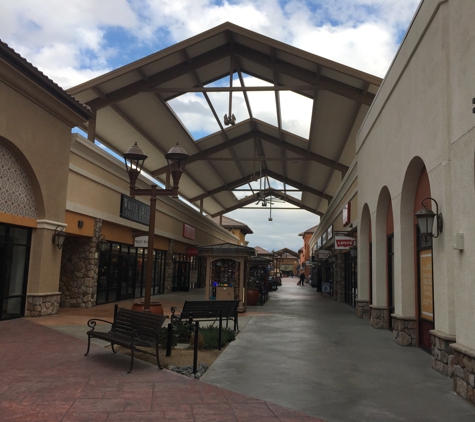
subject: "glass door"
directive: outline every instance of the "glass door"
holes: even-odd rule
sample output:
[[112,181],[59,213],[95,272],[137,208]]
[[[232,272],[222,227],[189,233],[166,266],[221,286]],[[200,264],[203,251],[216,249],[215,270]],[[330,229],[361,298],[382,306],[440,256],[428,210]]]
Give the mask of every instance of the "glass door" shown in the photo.
[[184,261],[174,261],[174,273],[172,291],[190,291],[190,262]]
[[22,317],[25,311],[26,293],[30,247],[31,229],[1,224],[0,225],[0,320]]
[[135,283],[136,263],[136,259],[135,255],[119,255],[119,263],[120,269],[119,273],[120,281],[120,296],[118,300],[125,300],[134,298]]

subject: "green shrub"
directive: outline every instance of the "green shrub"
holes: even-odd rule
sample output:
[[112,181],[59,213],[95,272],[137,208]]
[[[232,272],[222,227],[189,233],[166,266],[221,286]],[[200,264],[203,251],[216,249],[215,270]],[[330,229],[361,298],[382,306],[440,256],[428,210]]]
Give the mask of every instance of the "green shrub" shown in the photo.
[[[187,321],[183,321],[175,319],[173,321],[173,341],[172,345],[175,346],[179,343],[188,343],[190,339],[191,335],[193,329]],[[167,340],[168,332],[168,324],[167,324],[161,328],[160,338],[162,347],[165,348]]]
[[[191,335],[194,331],[194,323],[191,328],[190,325],[187,321],[173,320],[173,346],[175,346],[179,343],[189,343]],[[209,326],[207,327],[200,328],[200,332],[204,339],[204,348],[209,350],[218,349],[219,329],[217,326]],[[236,336],[234,331],[229,328],[224,328],[223,326],[222,333],[221,346],[223,347],[228,343],[235,340]],[[168,331],[168,324],[161,328],[161,336],[160,334],[162,348],[166,347]]]
[[[200,328],[200,332],[203,336],[204,340],[204,349],[218,349],[219,328],[215,326],[209,326],[207,327]],[[223,347],[228,343],[235,340],[236,337],[235,332],[228,328],[223,328],[222,331],[221,346]]]

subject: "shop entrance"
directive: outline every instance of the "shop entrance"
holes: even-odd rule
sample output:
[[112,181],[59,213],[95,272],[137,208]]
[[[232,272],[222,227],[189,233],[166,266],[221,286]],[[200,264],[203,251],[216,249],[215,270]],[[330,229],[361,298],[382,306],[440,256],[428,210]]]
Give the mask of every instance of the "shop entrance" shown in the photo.
[[421,238],[419,229],[417,230],[418,248],[418,306],[419,310],[418,315],[418,321],[419,347],[428,352],[431,353],[431,339],[430,330],[434,329],[433,284],[432,242],[432,237],[426,242]]
[[344,277],[344,299],[345,303],[355,308],[356,307],[357,289],[357,257],[351,257],[351,253],[344,253],[344,264],[345,268]]
[[172,291],[190,291],[190,262],[184,261],[174,261],[174,273],[173,280]]
[[30,249],[31,229],[2,224],[0,224],[0,320],[23,317],[25,309],[27,280]]
[[395,312],[394,301],[394,235],[390,234],[387,238],[387,295],[388,317],[388,329],[391,330],[393,329],[392,323],[392,319],[391,315]]
[[[145,293],[144,289],[147,257],[147,250],[143,248],[139,248],[129,245],[114,243],[109,243],[107,251],[101,252],[100,258],[97,297],[97,304],[101,304],[130,299],[143,297]],[[164,292],[164,285],[166,258],[166,251],[160,251],[154,250],[153,258],[154,262],[152,278],[151,295],[160,294]]]

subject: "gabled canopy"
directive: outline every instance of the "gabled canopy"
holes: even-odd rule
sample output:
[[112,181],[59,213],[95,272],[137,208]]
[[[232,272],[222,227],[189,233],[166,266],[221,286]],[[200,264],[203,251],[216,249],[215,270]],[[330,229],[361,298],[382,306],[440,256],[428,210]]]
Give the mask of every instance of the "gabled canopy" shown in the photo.
[[[264,197],[273,196],[322,216],[355,156],[355,136],[381,82],[378,78],[311,54],[229,23],[225,23],[215,28],[71,89],[70,93],[96,113],[96,119],[82,125],[90,140],[96,139],[120,155],[136,141],[148,157],[144,169],[162,181],[166,180],[167,169],[164,154],[178,141],[190,156],[180,183],[180,194],[211,216],[221,215]],[[204,138],[195,140],[167,102],[189,92],[201,92],[219,130]],[[308,137],[303,137],[284,129],[282,116],[283,92],[292,92],[310,100],[311,108]],[[272,107],[275,117],[275,125],[257,118],[248,96],[255,91],[272,93]],[[241,199],[236,198],[232,190],[259,178],[271,178],[282,183],[282,188],[267,188]],[[233,113],[231,93],[243,95],[248,116],[236,116],[236,122],[228,123]],[[213,92],[230,93],[226,110],[217,110],[210,98]],[[264,82],[258,87],[244,86],[246,74]],[[227,77],[229,86],[208,86]],[[299,197],[288,195],[291,189],[303,192]]]

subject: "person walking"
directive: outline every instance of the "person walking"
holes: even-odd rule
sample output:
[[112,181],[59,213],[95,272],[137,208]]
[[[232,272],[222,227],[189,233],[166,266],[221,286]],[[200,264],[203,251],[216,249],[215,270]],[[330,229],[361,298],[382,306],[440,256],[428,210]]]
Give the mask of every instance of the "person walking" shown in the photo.
[[300,281],[299,285],[300,285],[304,286],[305,276],[304,272],[302,271],[300,274],[299,279],[300,277]]

